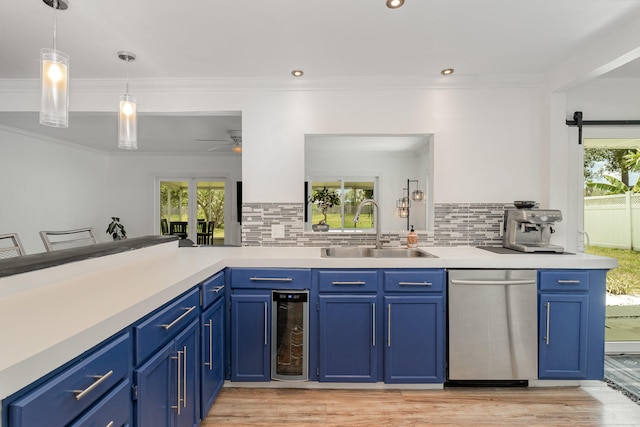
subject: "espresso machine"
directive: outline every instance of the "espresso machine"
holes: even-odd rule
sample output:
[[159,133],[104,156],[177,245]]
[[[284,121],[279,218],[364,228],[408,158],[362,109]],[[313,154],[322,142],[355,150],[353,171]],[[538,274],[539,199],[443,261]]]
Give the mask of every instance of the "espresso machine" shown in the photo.
[[514,202],[516,209],[506,209],[504,214],[503,237],[503,247],[523,252],[551,252],[560,253],[564,252],[564,248],[560,246],[550,244],[550,235],[555,232],[554,227],[555,223],[562,221],[562,215],[559,210],[545,209],[541,209],[535,208],[536,202]]

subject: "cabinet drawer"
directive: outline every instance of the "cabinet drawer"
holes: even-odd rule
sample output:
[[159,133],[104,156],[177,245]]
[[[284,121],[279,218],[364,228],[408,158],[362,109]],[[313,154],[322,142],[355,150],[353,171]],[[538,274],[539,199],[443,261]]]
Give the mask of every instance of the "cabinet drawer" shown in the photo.
[[67,424],[88,408],[116,384],[128,376],[131,363],[131,335],[127,333],[95,351],[66,370],[9,405],[9,426],[41,426],[46,419],[46,425],[53,426]]
[[442,292],[444,288],[445,276],[444,270],[404,270],[400,271],[384,271],[384,290],[388,292]]
[[589,288],[589,272],[582,270],[551,270],[547,271],[539,271],[539,282],[540,290],[551,291],[560,291],[564,292],[573,291],[587,291]]
[[265,269],[243,268],[233,268],[231,271],[231,287],[235,289],[243,288],[260,289],[306,289],[310,287],[311,273],[310,269],[291,269],[269,268]]
[[348,293],[377,292],[377,271],[373,270],[322,270],[318,272],[319,292],[339,292]]
[[221,271],[206,280],[201,284],[202,290],[202,307],[206,308],[214,302],[224,294],[225,278],[224,271]]
[[138,365],[155,351],[163,346],[193,320],[198,318],[199,312],[199,289],[195,288],[188,293],[142,322],[133,327],[135,342],[135,353],[136,359],[135,364]]
[[108,426],[119,427],[129,425],[130,421],[131,399],[131,385],[129,380],[127,379],[111,391],[80,418],[68,427],[95,426]]

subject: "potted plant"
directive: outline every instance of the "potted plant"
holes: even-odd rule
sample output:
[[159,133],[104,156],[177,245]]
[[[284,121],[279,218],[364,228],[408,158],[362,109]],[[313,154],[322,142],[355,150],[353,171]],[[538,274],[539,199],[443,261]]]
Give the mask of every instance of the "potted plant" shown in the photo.
[[312,227],[313,231],[327,231],[330,226],[326,223],[327,219],[327,212],[329,208],[340,204],[340,197],[333,191],[324,186],[321,190],[313,190],[311,197],[309,196],[308,202],[313,204],[319,208],[324,218],[317,224],[313,224]]
[[106,233],[110,234],[113,238],[113,240],[121,240],[126,239],[126,231],[124,227],[120,222],[120,218],[116,217],[111,217],[112,221],[108,226]]

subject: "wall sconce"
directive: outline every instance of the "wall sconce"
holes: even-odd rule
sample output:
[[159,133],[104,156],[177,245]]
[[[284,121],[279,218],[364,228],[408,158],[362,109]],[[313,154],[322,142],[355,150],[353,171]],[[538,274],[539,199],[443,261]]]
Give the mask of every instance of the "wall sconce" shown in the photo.
[[411,201],[412,200],[416,202],[423,202],[426,200],[425,193],[417,188],[411,194],[410,191],[410,183],[416,182],[416,188],[419,180],[413,180],[407,179],[407,187],[403,189],[403,197],[397,200],[396,206],[398,212],[398,216],[402,218],[407,218],[407,230],[409,230]]
[[135,54],[128,52],[120,51],[117,56],[122,60],[127,62],[126,90],[124,95],[120,96],[118,128],[118,148],[134,150],[137,149],[137,109],[136,100],[133,96],[129,95],[129,84],[128,63],[136,59]]
[[43,0],[43,2],[54,9],[53,49],[45,48],[40,51],[41,101],[39,123],[48,126],[65,128],[68,127],[68,114],[69,94],[68,90],[69,72],[69,56],[63,52],[57,50],[57,10],[66,10],[68,6],[67,0]]

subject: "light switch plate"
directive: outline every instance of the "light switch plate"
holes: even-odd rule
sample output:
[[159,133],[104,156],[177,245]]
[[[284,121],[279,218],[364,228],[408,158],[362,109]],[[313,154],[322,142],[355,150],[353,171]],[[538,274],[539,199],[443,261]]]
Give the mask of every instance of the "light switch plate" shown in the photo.
[[274,238],[283,238],[285,237],[285,233],[284,228],[285,230],[284,224],[273,224],[271,228],[271,237]]

